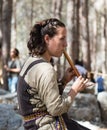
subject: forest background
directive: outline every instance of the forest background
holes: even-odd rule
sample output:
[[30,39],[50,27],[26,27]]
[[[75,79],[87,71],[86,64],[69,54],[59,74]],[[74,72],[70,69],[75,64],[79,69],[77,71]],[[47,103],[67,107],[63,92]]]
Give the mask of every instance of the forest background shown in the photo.
[[[55,17],[59,19],[63,22],[64,22],[67,28],[67,45],[68,43],[67,50],[68,55],[72,58],[73,62],[76,59],[82,60],[84,64],[84,66],[88,71],[93,73],[96,75],[100,73],[104,76],[106,82],[107,76],[107,22],[107,1],[105,0],[44,0],[29,0],[23,0],[25,1],[19,0],[0,0],[0,63],[1,75],[3,78],[3,88],[7,90],[7,76],[6,72],[3,68],[4,64],[8,63],[10,49],[15,47],[19,49],[20,53],[20,58],[24,61],[28,55],[28,50],[26,46],[29,35],[31,28],[35,22],[48,18]],[[64,56],[62,54],[62,58],[57,59],[57,65],[58,75],[59,75],[63,74],[65,69],[67,65],[67,62]]]

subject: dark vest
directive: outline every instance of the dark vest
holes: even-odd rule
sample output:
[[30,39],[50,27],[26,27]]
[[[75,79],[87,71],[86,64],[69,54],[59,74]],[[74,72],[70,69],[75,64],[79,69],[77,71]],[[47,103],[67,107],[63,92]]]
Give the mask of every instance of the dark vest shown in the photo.
[[19,75],[17,86],[17,93],[18,97],[19,109],[19,113],[23,116],[30,115],[28,114],[33,114],[32,108],[33,110],[34,106],[34,105],[29,102],[29,101],[32,97],[33,96],[35,95],[31,95],[26,91],[31,88],[29,85],[30,84],[27,84],[25,80],[24,81],[25,76],[30,68],[35,65],[42,62],[46,62],[43,60],[38,60],[33,62],[28,66],[28,67],[24,73],[23,76],[21,76]]

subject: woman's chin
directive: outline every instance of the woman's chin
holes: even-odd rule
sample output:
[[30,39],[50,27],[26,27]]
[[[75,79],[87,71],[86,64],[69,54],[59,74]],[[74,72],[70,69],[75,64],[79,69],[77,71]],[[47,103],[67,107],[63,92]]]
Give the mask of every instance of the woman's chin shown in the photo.
[[62,52],[61,54],[56,54],[55,57],[59,57],[58,58],[62,56]]

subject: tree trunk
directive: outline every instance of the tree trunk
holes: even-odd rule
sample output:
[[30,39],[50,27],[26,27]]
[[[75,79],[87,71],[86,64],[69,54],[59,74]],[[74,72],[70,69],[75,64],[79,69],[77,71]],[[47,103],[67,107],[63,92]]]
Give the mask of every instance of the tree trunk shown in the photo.
[[15,48],[17,44],[17,18],[16,13],[17,9],[16,5],[17,7],[17,1],[15,0],[13,0],[13,21],[14,19],[13,28],[13,32],[12,32],[14,36],[13,39],[12,43],[11,44],[13,48]]
[[[3,15],[1,16],[3,16],[3,20],[2,24],[3,28],[3,39],[2,50],[2,54],[3,58],[2,56],[3,60],[2,58],[3,64],[3,65],[7,64],[8,59],[10,50],[10,46],[11,36],[11,24],[12,10],[12,5],[13,1],[11,0],[3,0],[3,12],[2,10]],[[7,72],[3,69],[3,74],[4,88],[5,89],[7,90],[8,88],[7,76]]]
[[[97,11],[96,16],[97,22],[96,27],[97,25],[96,34],[96,45],[97,43],[96,50],[96,54],[97,52],[96,57],[96,69],[97,73],[98,71],[102,71],[102,57],[101,46],[102,48],[101,43],[102,45],[101,36],[102,38],[101,33],[101,28],[102,30],[101,25],[101,13],[100,15]],[[99,61],[100,58],[100,63]]]
[[86,8],[86,25],[87,39],[87,49],[88,51],[87,56],[86,67],[88,71],[91,71],[91,66],[90,65],[91,61],[90,54],[90,42],[89,29],[89,18],[88,20],[89,14],[89,5],[88,7],[89,3],[89,0],[86,0],[85,6]]
[[0,49],[1,51],[2,43],[2,10],[3,0],[0,0]]
[[106,70],[107,66],[107,59],[106,61],[107,57],[107,1],[105,0],[104,3],[104,29],[103,27],[104,31],[104,40],[105,38],[104,45],[104,51],[103,49],[104,53],[104,57],[103,68],[102,67],[103,73],[107,73],[107,68]]
[[61,15],[62,7],[62,0],[53,0],[52,3],[52,16],[54,16],[56,18],[61,19]]
[[72,30],[74,25],[73,24],[73,13],[74,15],[73,1],[72,0],[68,0],[67,3],[67,51],[69,56],[72,56],[73,49],[72,46],[73,37],[72,34]]
[[91,32],[90,36],[91,34],[90,39],[90,54],[91,58],[90,56],[91,60],[91,70],[92,72],[96,70],[96,45],[97,47],[96,38],[96,20],[92,21],[90,21],[90,32]]
[[31,28],[33,24],[33,12],[34,4],[34,0],[32,0],[31,3]]
[[3,0],[0,0],[0,86],[2,83],[2,58],[1,60],[2,54],[1,50],[2,46],[2,10]]
[[73,55],[72,54],[73,58],[74,62],[75,60],[80,58],[79,57],[80,52],[78,51],[80,51],[79,47],[80,47],[79,43],[80,33],[80,23],[79,25],[80,21],[79,14],[80,4],[80,0],[74,0],[74,12],[75,10],[74,17],[74,21],[73,25],[74,24],[72,36],[73,35],[72,49],[73,53],[72,51]]
[[89,23],[88,18],[88,7],[89,9],[88,4],[88,0],[83,0],[83,4],[81,10],[81,22],[82,20],[81,24],[81,28],[82,36],[83,37],[81,42],[82,48],[82,56],[85,68],[90,71],[91,70],[90,61],[90,45],[89,30],[89,25],[88,21]]

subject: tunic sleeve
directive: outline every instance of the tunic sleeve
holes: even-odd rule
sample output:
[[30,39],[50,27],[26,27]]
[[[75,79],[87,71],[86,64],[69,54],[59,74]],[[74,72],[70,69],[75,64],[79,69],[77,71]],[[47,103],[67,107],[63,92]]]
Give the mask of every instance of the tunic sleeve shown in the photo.
[[71,98],[71,96],[65,95],[67,96],[60,95],[58,86],[56,73],[53,67],[44,66],[44,67],[40,69],[39,74],[40,74],[39,77],[39,82],[38,87],[39,85],[38,91],[40,96],[42,100],[46,106],[48,112],[53,116],[57,116],[61,115],[66,112],[67,112],[70,106],[73,101]]

